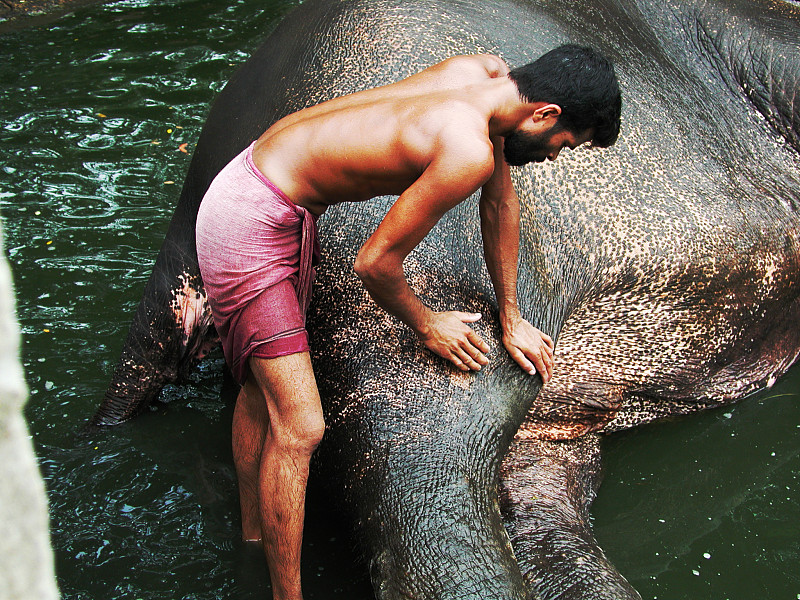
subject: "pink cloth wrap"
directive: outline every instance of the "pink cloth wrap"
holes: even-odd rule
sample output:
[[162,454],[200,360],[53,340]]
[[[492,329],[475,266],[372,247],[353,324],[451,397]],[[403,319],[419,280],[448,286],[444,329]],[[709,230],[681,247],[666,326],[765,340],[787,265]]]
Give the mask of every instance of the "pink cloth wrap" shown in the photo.
[[236,380],[243,385],[249,372],[248,361],[249,356],[270,358],[309,350],[305,316],[310,300],[315,264],[319,262],[320,253],[315,214],[295,204],[257,169],[252,159],[253,143],[220,171],[211,184],[200,205],[196,226],[196,243],[199,264],[216,328],[221,340],[225,357]]

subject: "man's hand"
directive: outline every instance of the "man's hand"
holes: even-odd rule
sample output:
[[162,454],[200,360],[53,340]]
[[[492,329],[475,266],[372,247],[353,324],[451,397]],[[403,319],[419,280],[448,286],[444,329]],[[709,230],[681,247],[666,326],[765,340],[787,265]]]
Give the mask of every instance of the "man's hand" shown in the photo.
[[434,314],[426,324],[425,331],[418,334],[423,344],[429,349],[440,356],[450,361],[461,370],[466,371],[473,370],[477,371],[489,362],[484,354],[490,350],[488,346],[467,324],[481,319],[481,313],[469,313],[457,311],[447,311]]
[[527,372],[532,375],[537,371],[541,374],[544,384],[552,378],[554,345],[551,337],[537,329],[524,319],[517,317],[504,327],[503,336],[503,343],[512,358]]

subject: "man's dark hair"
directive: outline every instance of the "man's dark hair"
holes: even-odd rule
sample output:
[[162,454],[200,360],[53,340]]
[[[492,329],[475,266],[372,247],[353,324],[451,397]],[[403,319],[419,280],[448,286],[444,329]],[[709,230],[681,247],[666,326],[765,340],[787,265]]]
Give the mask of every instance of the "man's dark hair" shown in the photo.
[[533,62],[510,71],[509,76],[516,84],[521,98],[526,102],[543,102],[556,104],[563,109],[558,122],[571,132],[578,133],[593,129],[592,146],[609,147],[616,142],[620,130],[621,94],[613,66],[607,59],[593,49],[570,44],[553,49]]

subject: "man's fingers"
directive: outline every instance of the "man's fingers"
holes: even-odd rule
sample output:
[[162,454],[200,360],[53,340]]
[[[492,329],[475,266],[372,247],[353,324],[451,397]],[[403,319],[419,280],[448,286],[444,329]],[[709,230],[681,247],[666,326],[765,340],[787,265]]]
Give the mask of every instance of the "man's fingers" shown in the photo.
[[467,333],[467,338],[470,343],[481,352],[485,353],[489,351],[489,347],[484,341],[474,330],[470,329]]
[[536,371],[534,364],[530,361],[520,349],[516,347],[509,349],[509,353],[515,361],[519,364],[521,368],[529,374],[533,375]]
[[539,351],[540,357],[541,355],[542,360],[550,366],[552,366],[553,360],[553,351],[550,347],[545,345],[540,347]]
[[490,350],[488,344],[467,324],[477,321],[482,317],[481,313],[470,313],[459,311],[448,311],[441,313],[437,313],[438,320],[434,333],[422,341],[428,348],[451,362],[461,370],[480,370],[482,366],[487,365],[489,361],[484,354]]
[[540,336],[550,350],[550,351],[551,356],[554,349],[554,343],[551,337],[548,335],[542,332],[540,332]]
[[476,346],[467,342],[462,346],[462,350],[467,353],[472,360],[477,364],[482,366],[488,364],[488,360],[479,347]]
[[520,348],[516,347],[509,351],[512,356],[519,365],[527,372],[532,375],[538,371],[542,377],[544,383],[548,382],[552,376],[553,363],[549,351],[549,347],[544,346],[542,350],[531,350],[523,352]]
[[552,367],[544,357],[540,354],[535,354],[529,357],[532,361],[537,370],[541,375],[545,384],[548,382],[551,376],[552,372]]
[[455,359],[453,362],[463,370],[480,370],[480,365],[465,351],[459,348],[459,349],[453,351],[453,355]]
[[480,370],[482,366],[488,364],[488,359],[476,348],[468,343],[465,343],[454,351],[461,361],[473,370]]
[[479,371],[483,365],[488,363],[488,361],[480,352],[473,348],[470,351],[462,347],[456,347],[451,353],[451,360],[455,365],[463,370],[470,370]]
[[463,371],[468,371],[470,370],[469,366],[462,361],[457,355],[453,354],[448,358],[456,367]]

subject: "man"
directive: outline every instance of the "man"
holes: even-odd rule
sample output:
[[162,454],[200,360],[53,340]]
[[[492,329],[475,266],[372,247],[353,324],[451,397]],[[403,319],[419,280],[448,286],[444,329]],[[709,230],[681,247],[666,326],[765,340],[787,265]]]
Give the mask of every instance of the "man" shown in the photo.
[[376,303],[411,327],[425,346],[460,369],[476,371],[488,363],[486,343],[468,326],[481,315],[451,311],[434,313],[417,298],[404,277],[402,261],[447,211],[480,189],[480,213],[486,263],[497,297],[504,346],[521,368],[548,381],[553,371],[553,341],[521,317],[516,298],[520,203],[512,187],[509,166],[555,159],[564,147],[572,149],[587,142],[606,148],[615,142],[619,129],[621,97],[612,65],[590,49],[565,45],[512,72],[498,56],[485,55],[453,57],[399,82],[335,99],[282,118],[222,170],[201,203],[197,224],[197,247],[201,270],[228,363],[242,386],[234,413],[233,444],[240,491],[244,540],[263,540],[275,600],[301,598],[300,553],[309,459],[325,431],[304,325],[317,249],[316,220],[331,204],[366,200],[381,195],[400,195],[358,254],[354,269]]

